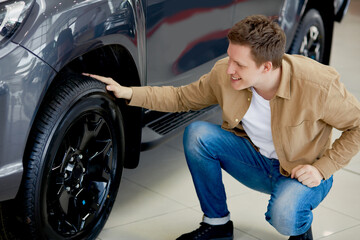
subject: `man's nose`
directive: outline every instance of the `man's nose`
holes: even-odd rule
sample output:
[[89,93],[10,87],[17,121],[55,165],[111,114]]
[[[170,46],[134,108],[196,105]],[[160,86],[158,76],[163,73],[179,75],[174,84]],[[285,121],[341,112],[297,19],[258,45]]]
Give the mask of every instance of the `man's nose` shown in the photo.
[[234,70],[233,66],[229,61],[227,69],[227,74],[231,75],[234,74],[235,71]]

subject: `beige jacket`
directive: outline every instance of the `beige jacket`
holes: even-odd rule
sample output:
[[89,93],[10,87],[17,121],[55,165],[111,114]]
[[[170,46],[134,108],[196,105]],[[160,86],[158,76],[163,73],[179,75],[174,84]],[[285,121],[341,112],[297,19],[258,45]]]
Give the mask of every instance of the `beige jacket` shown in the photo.
[[[345,166],[360,149],[360,102],[346,90],[344,86],[339,80],[340,76],[333,68],[319,63],[305,57],[293,55],[285,55],[283,59],[281,82],[275,97],[270,100],[271,116],[271,124],[274,146],[280,162],[280,172],[287,177],[295,166],[302,164],[313,164],[323,175],[326,180],[336,171]],[[173,112],[196,110],[215,104],[219,104],[223,111],[222,115],[223,121],[222,128],[235,133],[236,135],[248,138],[241,124],[241,120],[249,108],[252,97],[252,93],[249,89],[237,91],[230,86],[230,76],[226,73],[228,57],[218,61],[209,73],[201,77],[198,81],[182,87],[133,87],[133,96],[129,105],[142,107],[158,111]],[[333,127],[341,131],[343,135],[331,145],[331,133]]]

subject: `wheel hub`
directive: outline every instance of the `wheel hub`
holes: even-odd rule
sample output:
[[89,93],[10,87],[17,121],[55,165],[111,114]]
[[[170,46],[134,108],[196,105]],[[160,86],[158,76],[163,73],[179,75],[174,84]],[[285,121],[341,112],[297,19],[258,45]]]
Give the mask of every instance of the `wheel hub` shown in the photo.
[[84,165],[81,160],[83,159],[83,155],[81,154],[73,154],[68,161],[66,167],[65,165],[64,178],[64,186],[66,190],[66,191],[71,192],[72,190],[81,188],[83,183],[84,177],[86,174],[86,169]]
[[311,26],[309,29],[308,33],[304,37],[300,47],[300,53],[303,55],[311,58],[318,61],[320,60],[320,50],[321,46],[320,39],[320,34],[319,29],[315,26]]

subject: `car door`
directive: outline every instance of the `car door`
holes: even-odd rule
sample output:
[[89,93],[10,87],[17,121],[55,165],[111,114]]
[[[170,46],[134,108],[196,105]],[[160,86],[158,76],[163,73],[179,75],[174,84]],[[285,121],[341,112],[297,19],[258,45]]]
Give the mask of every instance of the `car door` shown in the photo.
[[172,85],[176,86],[181,85],[194,81],[203,73],[209,71],[215,60],[225,54],[228,43],[226,35],[232,24],[233,18],[233,7],[236,0],[148,0],[146,4],[146,19],[147,55],[147,85]]

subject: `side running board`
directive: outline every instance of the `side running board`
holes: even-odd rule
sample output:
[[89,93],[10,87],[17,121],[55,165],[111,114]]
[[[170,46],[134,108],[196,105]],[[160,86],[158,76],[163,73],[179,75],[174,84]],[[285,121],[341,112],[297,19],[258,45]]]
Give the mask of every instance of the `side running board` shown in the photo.
[[155,147],[163,142],[180,133],[184,130],[187,125],[194,121],[210,117],[220,109],[218,105],[214,105],[203,109],[198,111],[194,111],[175,113],[168,113],[157,119],[148,123],[143,127],[142,132],[142,138],[141,151],[149,150]]

